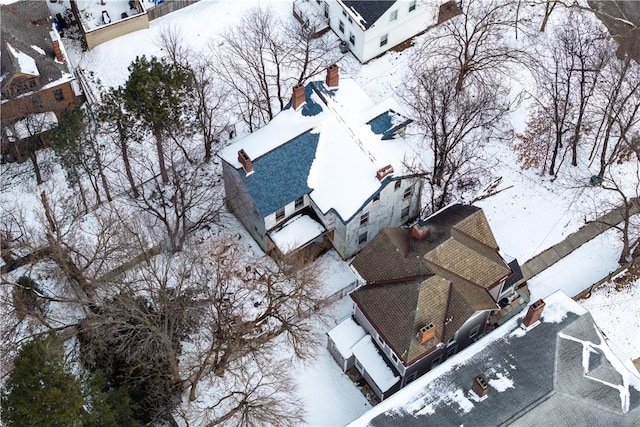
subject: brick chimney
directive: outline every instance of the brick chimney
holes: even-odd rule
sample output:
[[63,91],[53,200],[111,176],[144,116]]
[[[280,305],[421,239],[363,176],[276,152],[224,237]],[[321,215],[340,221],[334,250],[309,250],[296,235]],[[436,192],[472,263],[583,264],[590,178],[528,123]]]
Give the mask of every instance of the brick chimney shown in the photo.
[[292,106],[294,110],[298,110],[305,102],[306,98],[305,97],[305,89],[304,85],[300,84],[299,84],[293,87],[293,89]]
[[411,237],[417,240],[421,240],[425,239],[429,237],[429,230],[425,223],[421,220],[416,223],[416,224],[412,226],[410,234],[411,234]]
[[337,64],[333,64],[328,67],[327,66],[326,82],[326,86],[329,88],[337,88],[339,84],[339,68]]
[[420,329],[418,333],[418,338],[421,344],[425,344],[430,340],[435,337],[436,330],[432,322],[429,324],[420,328]]
[[50,36],[52,40],[53,48],[55,55],[55,60],[60,63],[64,63],[64,57],[61,50],[59,37],[56,31],[50,31]]
[[479,400],[484,400],[488,395],[488,385],[483,376],[479,375],[474,380],[472,386],[472,391],[481,399]]
[[545,305],[544,301],[541,299],[539,299],[530,306],[524,319],[523,323],[526,328],[529,328],[535,325],[540,319],[543,310]]
[[380,181],[381,181],[386,177],[394,173],[394,169],[393,169],[392,165],[389,164],[379,169],[376,173],[376,178]]
[[253,172],[253,168],[251,159],[245,151],[246,150],[242,149],[238,151],[238,160],[242,165],[247,175]]

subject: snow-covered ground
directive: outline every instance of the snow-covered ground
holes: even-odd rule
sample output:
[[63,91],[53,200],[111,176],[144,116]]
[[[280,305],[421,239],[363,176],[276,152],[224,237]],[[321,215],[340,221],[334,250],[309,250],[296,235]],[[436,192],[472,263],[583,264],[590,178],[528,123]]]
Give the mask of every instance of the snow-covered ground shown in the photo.
[[[488,155],[497,160],[496,176],[502,176],[501,192],[478,203],[483,208],[502,250],[523,262],[572,233],[583,224],[591,203],[592,189],[578,190],[572,185],[562,186],[533,170],[521,171],[513,152],[500,143],[487,147]],[[217,42],[219,33],[228,25],[233,25],[247,9],[257,5],[269,6],[283,16],[291,13],[291,2],[287,0],[270,1],[252,0],[203,0],[198,3],[152,22],[148,30],[138,31],[100,45],[91,51],[83,52],[76,41],[64,39],[73,64],[94,74],[102,86],[110,87],[121,85],[128,75],[127,67],[138,55],[163,55],[157,41],[161,31],[170,26],[178,28],[189,43],[200,47]],[[340,370],[325,348],[321,346],[314,361],[298,368],[299,403],[306,413],[308,425],[344,425],[364,413],[371,406],[358,390]],[[548,295],[560,288],[566,289],[568,294],[599,280],[617,267],[619,245],[615,232],[608,232],[579,249],[569,257],[531,280],[532,300]],[[590,311],[609,339],[632,358],[640,358],[640,279],[618,292],[613,284],[604,285],[580,303]],[[375,103],[394,94],[401,85],[411,49],[400,52],[391,52],[363,66],[348,56],[341,64],[341,71],[357,80]],[[319,260],[323,274],[321,278],[329,295],[345,287],[355,279],[348,267],[335,252],[329,252]],[[25,192],[37,194],[29,176],[29,183],[21,185],[18,179],[12,179],[10,187],[5,181],[0,195],[3,201],[13,198],[22,200]],[[330,307],[330,324],[318,325],[321,330],[327,331],[350,313],[351,305],[348,296]],[[586,167],[572,172],[574,177],[560,176],[557,181],[576,182],[587,179],[592,174]],[[515,121],[512,126],[520,131],[523,123]],[[11,166],[20,170],[29,168],[28,164]]]

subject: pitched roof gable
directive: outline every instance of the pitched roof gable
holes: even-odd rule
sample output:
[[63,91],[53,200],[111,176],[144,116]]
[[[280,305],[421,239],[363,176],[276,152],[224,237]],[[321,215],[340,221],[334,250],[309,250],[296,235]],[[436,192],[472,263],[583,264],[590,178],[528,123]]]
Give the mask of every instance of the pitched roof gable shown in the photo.
[[308,130],[277,149],[271,151],[252,161],[254,173],[243,177],[247,188],[255,202],[258,210],[263,217],[275,212],[282,207],[307,194],[311,191],[307,184],[308,174],[314,159],[319,139],[319,135]]
[[73,75],[69,73],[67,65],[56,62],[50,33],[52,29],[49,10],[44,0],[25,0],[6,5],[0,5],[0,14],[2,18],[1,34],[2,42],[2,52],[0,56],[0,65],[2,76],[4,76],[3,85],[9,82],[8,77],[20,71],[16,66],[16,62],[12,61],[9,46],[29,57],[35,62],[40,78],[41,86],[65,78],[72,79]]
[[[378,233],[352,261],[352,266],[367,283],[352,293],[354,301],[370,321],[406,364],[411,364],[425,354],[433,350],[433,346],[439,342],[446,342],[476,311],[491,310],[497,307],[496,302],[487,290],[510,274],[511,270],[497,252],[498,248],[485,216],[479,207],[460,205],[452,205],[425,220],[423,224],[430,234],[422,240],[411,237],[411,228],[387,228]],[[438,334],[438,341],[425,346],[420,344],[415,335],[426,319],[419,316],[429,313]],[[418,293],[408,295],[405,284]],[[414,288],[418,278],[423,278],[420,286]],[[414,323],[408,321],[413,315]],[[407,313],[396,313],[404,309]]]
[[[305,104],[296,111],[289,105],[266,125],[222,150],[218,157],[240,171],[241,166],[237,159],[238,150],[243,149],[252,160],[255,169],[250,179],[256,179],[261,172],[255,166],[264,155],[279,156],[278,152],[300,135],[307,132],[318,137],[314,157],[309,168],[279,168],[270,174],[299,174],[295,179],[306,183],[309,196],[320,210],[325,214],[332,210],[345,222],[351,220],[369,200],[390,182],[390,178],[379,182],[375,174],[381,167],[391,164],[394,170],[394,178],[403,177],[407,172],[401,161],[412,149],[402,137],[391,141],[382,139],[385,135],[377,134],[365,123],[386,111],[392,110],[401,115],[403,110],[393,98],[375,105],[354,80],[342,77],[337,88],[328,89],[323,82],[310,82],[305,87]],[[285,189],[267,189],[269,180],[265,180],[265,185],[260,188],[261,196],[253,195],[264,199],[265,212],[282,207],[282,200],[266,201],[272,193],[289,192]],[[272,186],[288,185],[281,180],[272,182]]]
[[[640,424],[640,379],[629,361],[625,362],[609,348],[590,314],[576,302],[559,291],[545,298],[545,305],[540,325],[526,331],[520,324],[523,314],[512,319],[482,340],[459,353],[396,394],[355,421],[350,426],[368,425],[385,427],[423,425],[454,426],[463,425],[519,425],[536,426],[548,419],[559,425],[603,425],[632,426]],[[609,372],[610,385],[597,378],[591,378],[586,363],[593,349],[606,361],[606,368],[617,372]],[[474,378],[481,374],[489,385],[489,397],[481,402],[469,391]]]
[[[360,287],[351,294],[352,298],[370,322],[376,326],[376,330],[406,365],[413,363],[425,354],[433,350],[436,345],[444,340],[445,332],[442,327],[446,318],[451,282],[437,276],[432,276],[424,280],[416,280],[395,284],[383,284]],[[431,323],[436,325],[436,336],[422,345],[417,337],[419,329]]]
[[395,1],[385,1],[379,0],[375,1],[367,0],[357,0],[355,1],[343,0],[342,3],[361,17],[360,23],[367,29],[368,29],[386,12],[397,2]]

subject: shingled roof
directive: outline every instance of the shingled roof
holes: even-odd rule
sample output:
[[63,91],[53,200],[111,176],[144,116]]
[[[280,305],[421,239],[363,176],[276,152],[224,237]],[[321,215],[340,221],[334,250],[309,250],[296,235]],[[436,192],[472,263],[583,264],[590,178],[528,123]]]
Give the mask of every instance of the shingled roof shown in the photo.
[[381,1],[362,0],[358,1],[341,1],[347,8],[351,9],[355,12],[362,18],[360,22],[364,27],[366,29],[370,28],[380,17],[396,3],[396,1]]
[[[385,401],[385,405],[377,405],[349,426],[458,426],[462,425],[489,426],[505,425],[522,426],[558,425],[567,426],[640,426],[640,379],[630,360],[613,351],[588,312],[575,301],[559,291],[546,297],[540,324],[531,329],[524,328],[521,324],[524,314],[512,319],[481,341],[464,350]],[[474,378],[481,374],[489,387],[488,396],[480,401],[470,390]]]
[[[513,272],[498,253],[498,247],[485,216],[480,208],[458,204],[450,206],[424,221],[422,227],[428,230],[428,237],[419,240],[411,236],[411,228],[390,228],[382,230],[353,260],[352,265],[367,283],[352,293],[351,297],[378,332],[405,364],[409,365],[432,351],[437,343],[448,341],[475,311],[496,309],[496,302],[488,292]],[[419,328],[432,322],[436,328],[436,336],[431,343],[421,344],[416,337]]]
[[50,19],[50,12],[44,0],[26,0],[0,6],[0,14],[2,18],[2,26],[1,30],[2,40],[0,63],[3,84],[9,82],[12,75],[21,71],[18,62],[12,59],[16,55],[12,55],[10,46],[17,51],[32,58],[36,63],[40,78],[40,82],[43,86],[67,76],[72,79],[66,64],[61,64],[55,61],[55,55],[50,34],[52,27]]

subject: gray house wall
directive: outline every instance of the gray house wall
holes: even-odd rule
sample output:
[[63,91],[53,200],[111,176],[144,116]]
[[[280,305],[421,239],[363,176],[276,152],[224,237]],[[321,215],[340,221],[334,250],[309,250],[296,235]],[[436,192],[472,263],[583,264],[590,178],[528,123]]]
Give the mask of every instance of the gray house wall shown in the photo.
[[[455,342],[450,345],[446,345],[442,348],[436,350],[407,368],[402,379],[402,387],[423,375],[435,367],[434,361],[439,360],[437,364],[441,363],[475,342],[477,338],[482,335],[490,313],[489,311],[477,312],[457,330]],[[471,332],[475,327],[479,327],[478,332],[474,337],[470,337]],[[415,378],[411,378],[415,372]]]
[[[347,259],[354,255],[364,248],[369,241],[373,239],[380,230],[390,227],[398,227],[416,218],[419,214],[422,181],[416,178],[406,178],[400,180],[400,188],[395,189],[395,183],[399,180],[388,180],[380,192],[380,199],[376,201],[372,200],[357,212],[346,224],[336,215],[333,240],[334,246],[343,259]],[[411,198],[403,199],[404,191],[408,188],[412,188]],[[369,216],[366,225],[361,225],[361,218],[366,212]],[[359,236],[367,232],[367,240],[360,244]],[[407,217],[402,218],[402,212],[405,207],[409,207],[409,213]]]
[[[398,360],[395,364],[392,356],[393,352],[378,334],[376,330],[361,311],[357,305],[354,306],[354,317],[356,321],[373,339],[381,353],[384,354],[389,364],[395,367],[396,371],[401,377],[397,387],[392,388],[395,390],[402,388],[414,380],[423,375],[434,367],[434,361],[439,360],[437,364],[444,362],[447,358],[451,357],[475,342],[484,331],[491,311],[481,311],[477,312],[466,322],[461,327],[456,334],[454,342],[432,352],[412,365],[406,367]],[[478,326],[478,332],[472,338],[471,333]],[[390,389],[384,395],[385,398],[392,394]],[[383,398],[381,391],[379,397]]]
[[265,223],[263,218],[259,214],[253,199],[247,189],[242,178],[243,170],[238,170],[223,160],[223,178],[225,189],[225,198],[227,206],[259,245],[266,253],[267,249]]

